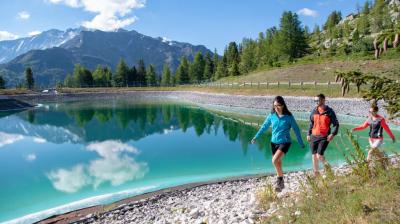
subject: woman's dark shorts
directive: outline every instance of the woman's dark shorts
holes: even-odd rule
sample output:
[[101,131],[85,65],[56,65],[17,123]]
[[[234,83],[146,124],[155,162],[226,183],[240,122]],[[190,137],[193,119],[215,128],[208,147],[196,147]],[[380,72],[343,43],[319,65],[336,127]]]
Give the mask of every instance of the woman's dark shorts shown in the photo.
[[285,153],[285,155],[288,151],[291,145],[291,143],[290,142],[286,143],[276,144],[272,142],[271,143],[271,147],[273,156],[277,151],[278,149]]
[[329,143],[328,139],[327,141],[327,136],[321,137],[323,136],[319,136],[311,135],[310,148],[312,152],[312,154],[316,154],[317,153],[320,155],[324,155],[324,153]]

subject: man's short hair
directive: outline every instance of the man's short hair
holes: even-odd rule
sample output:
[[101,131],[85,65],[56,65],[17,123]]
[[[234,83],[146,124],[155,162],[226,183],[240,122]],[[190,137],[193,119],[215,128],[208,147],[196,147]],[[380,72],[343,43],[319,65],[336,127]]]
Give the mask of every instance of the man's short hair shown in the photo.
[[325,99],[325,95],[321,93],[316,96],[320,99]]

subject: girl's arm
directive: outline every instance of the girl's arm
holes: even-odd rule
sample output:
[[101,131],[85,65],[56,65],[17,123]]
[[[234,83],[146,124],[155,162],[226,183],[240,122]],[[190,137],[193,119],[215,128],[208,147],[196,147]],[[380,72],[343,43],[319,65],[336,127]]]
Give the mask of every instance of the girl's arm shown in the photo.
[[301,136],[301,133],[297,123],[294,117],[295,116],[290,116],[292,117],[291,120],[291,126],[293,129],[296,135],[296,137],[298,141],[298,142],[303,149],[304,147],[305,146]]
[[366,120],[363,124],[352,129],[352,131],[357,131],[362,130],[368,127],[369,125],[368,120]]
[[387,124],[384,118],[382,118],[381,123],[381,124],[385,131],[386,131],[393,141],[395,141],[395,137]]
[[256,139],[261,135],[268,129],[271,124],[271,113],[265,120],[261,127],[253,139]]

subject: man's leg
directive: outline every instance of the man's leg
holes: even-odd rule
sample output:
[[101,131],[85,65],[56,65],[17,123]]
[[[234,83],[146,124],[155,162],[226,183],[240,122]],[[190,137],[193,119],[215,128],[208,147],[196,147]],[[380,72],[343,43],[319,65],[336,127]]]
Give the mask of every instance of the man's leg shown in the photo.
[[317,176],[319,175],[319,164],[318,155],[319,154],[316,153],[312,154],[312,158],[313,164],[314,175]]

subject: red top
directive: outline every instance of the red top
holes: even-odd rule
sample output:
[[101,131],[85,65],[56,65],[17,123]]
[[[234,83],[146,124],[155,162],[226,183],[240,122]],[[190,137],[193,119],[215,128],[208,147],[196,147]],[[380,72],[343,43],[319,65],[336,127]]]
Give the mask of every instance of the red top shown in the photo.
[[381,115],[376,115],[376,119],[374,120],[370,117],[361,125],[352,129],[353,131],[357,131],[362,130],[368,127],[370,127],[370,131],[369,134],[370,138],[378,138],[383,139],[382,130],[383,128],[394,141],[395,137],[387,124],[384,117],[380,116]]

